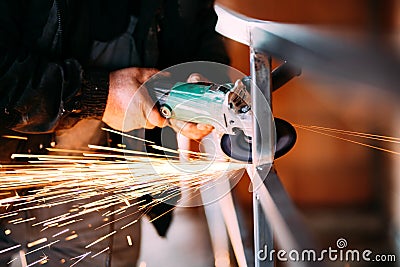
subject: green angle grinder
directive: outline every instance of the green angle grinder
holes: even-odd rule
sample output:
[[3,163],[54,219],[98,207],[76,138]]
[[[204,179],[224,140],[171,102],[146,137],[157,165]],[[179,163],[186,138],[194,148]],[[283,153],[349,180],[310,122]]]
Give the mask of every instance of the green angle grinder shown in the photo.
[[[233,83],[218,84],[206,82],[188,83],[178,82],[171,87],[161,83],[154,86],[155,95],[158,99],[159,109],[162,115],[167,119],[172,118],[184,121],[207,124],[212,125],[221,136],[220,145],[223,152],[229,157],[242,162],[252,163],[252,140],[253,116],[251,108],[251,98],[248,90],[250,87],[251,80],[248,76]],[[277,140],[275,152],[275,158],[281,156],[290,150],[293,146],[296,140],[296,132],[291,124],[281,119],[274,118],[277,134]]]

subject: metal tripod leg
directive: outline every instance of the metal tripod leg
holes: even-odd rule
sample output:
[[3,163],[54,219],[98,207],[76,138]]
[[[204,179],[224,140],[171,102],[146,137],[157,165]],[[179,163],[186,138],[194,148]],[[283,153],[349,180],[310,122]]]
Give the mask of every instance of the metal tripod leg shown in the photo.
[[[265,98],[271,107],[271,59],[263,53],[259,53],[250,46],[250,68],[252,80],[252,86],[251,90],[252,100],[252,107],[254,115],[253,124],[253,141],[252,139],[253,163],[248,169],[250,177],[254,177],[257,171],[261,168],[270,168],[273,161],[274,151],[274,143],[275,129],[273,126],[273,119],[269,111],[265,109]],[[254,232],[254,237],[255,267],[265,267],[274,266],[273,258],[268,260],[266,248],[273,249],[273,238],[271,226],[267,220],[262,205],[259,189],[264,186],[261,181],[252,180],[253,188],[253,210]]]
[[[271,59],[264,53],[254,50],[250,45],[251,53],[250,63],[251,69],[251,76],[253,81],[252,88],[252,106],[254,115],[252,148],[253,156],[253,164],[248,169],[248,173],[252,179],[253,189],[253,208],[255,251],[255,266],[260,267],[270,267],[274,266],[274,259],[268,255],[270,251],[274,249],[274,239],[272,232],[280,234],[275,239],[279,241],[279,246],[287,251],[294,249],[300,250],[308,247],[312,247],[312,242],[308,233],[287,194],[279,178],[274,171],[270,171],[274,159],[275,141],[275,129],[271,112],[265,112],[265,107],[262,103],[266,98],[271,108],[271,95],[272,91],[271,78]],[[290,262],[288,266],[310,266],[312,263],[304,263]]]

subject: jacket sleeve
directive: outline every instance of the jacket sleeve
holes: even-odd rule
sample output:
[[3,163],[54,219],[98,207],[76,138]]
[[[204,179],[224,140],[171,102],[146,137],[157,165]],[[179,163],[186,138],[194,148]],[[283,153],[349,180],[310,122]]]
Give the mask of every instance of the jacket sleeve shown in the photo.
[[[0,2],[0,118],[1,126],[17,131],[27,133],[46,133],[54,131],[59,125],[61,120],[71,115],[78,117],[101,117],[104,110],[108,91],[108,73],[83,72],[82,67],[76,59],[56,60],[46,56],[48,54],[36,50],[35,46],[30,41],[29,34],[35,34],[26,31],[20,9],[20,1],[7,0]],[[56,37],[53,43],[57,41]]]

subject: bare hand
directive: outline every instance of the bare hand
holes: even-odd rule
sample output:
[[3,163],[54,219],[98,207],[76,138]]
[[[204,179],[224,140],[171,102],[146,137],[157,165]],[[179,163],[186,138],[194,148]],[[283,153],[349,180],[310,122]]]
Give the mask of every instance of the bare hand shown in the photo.
[[[204,124],[197,124],[195,123],[182,121],[174,119],[170,119],[169,121],[171,126],[177,133],[181,134],[186,137],[193,140],[200,140],[204,138],[206,136],[211,133],[214,128],[212,125]],[[193,83],[203,81],[207,81],[207,79],[206,79],[199,74],[195,73],[191,74],[187,80],[187,82]]]
[[110,82],[107,103],[102,120],[114,129],[122,131],[129,131],[141,128],[154,128],[155,126],[162,127],[166,125],[166,119],[161,116],[157,108],[148,93],[146,88],[140,86],[152,76],[159,72],[156,69],[132,67],[115,71],[110,73]]
[[213,126],[206,124],[199,124],[183,121],[172,119],[170,119],[170,126],[179,134],[181,134],[190,139],[195,140],[200,140],[212,132],[213,128]]

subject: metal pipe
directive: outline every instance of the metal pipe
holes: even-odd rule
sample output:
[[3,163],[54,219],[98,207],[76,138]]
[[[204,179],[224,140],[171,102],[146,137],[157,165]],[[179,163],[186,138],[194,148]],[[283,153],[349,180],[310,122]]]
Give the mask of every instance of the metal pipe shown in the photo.
[[[265,102],[266,99],[270,107],[272,94],[271,85],[271,59],[264,54],[260,54],[250,46],[250,69],[252,81],[251,87],[252,105],[253,115],[254,113],[253,124],[252,151],[253,162],[250,177],[254,177],[256,170],[262,166],[269,168],[273,162],[274,154],[274,139],[275,133],[273,125],[273,120],[271,112]],[[259,183],[255,183],[253,179],[253,208],[254,230],[254,255],[255,267],[273,267],[275,262],[262,259],[265,246],[273,248],[273,240],[272,229],[262,208],[259,190],[263,185]]]

